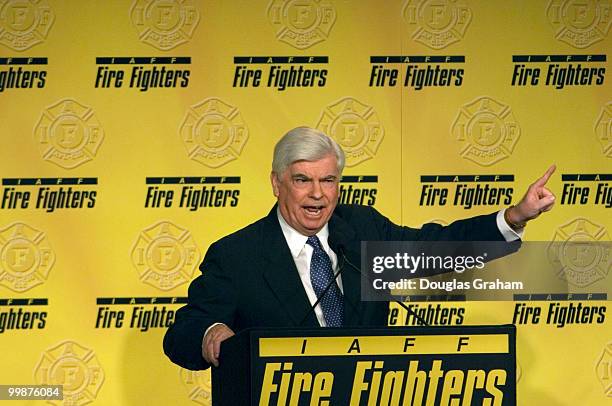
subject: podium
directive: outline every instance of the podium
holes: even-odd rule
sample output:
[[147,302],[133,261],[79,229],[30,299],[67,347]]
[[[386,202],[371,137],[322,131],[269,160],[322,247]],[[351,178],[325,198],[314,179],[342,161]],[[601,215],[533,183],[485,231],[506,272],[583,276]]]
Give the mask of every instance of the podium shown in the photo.
[[407,405],[516,405],[516,330],[514,325],[497,326],[410,327],[366,328],[353,329],[335,328],[303,329],[248,329],[223,342],[219,368],[212,369],[212,401],[213,405]]

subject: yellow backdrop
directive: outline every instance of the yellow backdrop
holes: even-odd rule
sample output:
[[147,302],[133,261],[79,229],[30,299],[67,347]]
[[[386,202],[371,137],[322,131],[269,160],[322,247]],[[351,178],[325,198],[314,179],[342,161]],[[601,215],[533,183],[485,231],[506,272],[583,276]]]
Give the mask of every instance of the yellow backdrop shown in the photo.
[[[2,180],[0,214],[0,384],[65,384],[65,400],[53,404],[154,405],[210,403],[209,373],[185,371],[170,363],[162,353],[161,339],[210,243],[266,214],[274,201],[268,182],[272,147],[281,134],[300,124],[327,130],[346,149],[348,157],[341,202],[373,205],[393,220],[411,226],[485,213],[519,200],[525,188],[553,162],[559,167],[549,183],[558,197],[556,209],[527,227],[527,241],[610,241],[612,105],[607,56],[610,50],[611,1],[605,0],[471,1],[467,0],[361,1],[315,0],[205,1],[189,0],[1,0],[0,7],[0,172]],[[532,300],[524,302],[546,313],[552,304],[594,306],[605,315],[599,322],[558,325],[544,322],[518,325],[518,403],[526,405],[604,405],[612,401],[612,333],[606,300]],[[516,302],[441,303],[441,307],[463,309],[451,324],[512,323]],[[600,293],[610,288],[610,254],[604,251],[593,267],[577,262],[559,276],[581,292]],[[444,204],[433,189],[449,194]],[[400,311],[395,326],[405,322]]]

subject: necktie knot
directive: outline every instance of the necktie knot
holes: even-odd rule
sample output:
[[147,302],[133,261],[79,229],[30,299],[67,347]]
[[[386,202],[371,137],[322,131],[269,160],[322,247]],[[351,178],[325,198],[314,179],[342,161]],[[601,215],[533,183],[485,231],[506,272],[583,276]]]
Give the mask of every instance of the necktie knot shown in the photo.
[[309,236],[306,243],[312,247],[316,250],[318,249],[322,249],[320,241],[316,235],[312,235],[314,236]]

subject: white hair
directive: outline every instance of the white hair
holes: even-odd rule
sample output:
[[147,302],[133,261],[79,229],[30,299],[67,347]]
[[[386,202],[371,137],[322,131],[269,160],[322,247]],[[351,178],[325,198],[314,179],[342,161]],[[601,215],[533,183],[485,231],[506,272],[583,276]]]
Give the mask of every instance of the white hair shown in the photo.
[[338,172],[341,175],[345,162],[345,156],[343,151],[339,145],[330,137],[319,130],[304,126],[295,128],[287,132],[277,143],[274,149],[272,165],[272,172],[280,177],[288,167],[295,162],[300,161],[316,161],[331,155],[336,156]]

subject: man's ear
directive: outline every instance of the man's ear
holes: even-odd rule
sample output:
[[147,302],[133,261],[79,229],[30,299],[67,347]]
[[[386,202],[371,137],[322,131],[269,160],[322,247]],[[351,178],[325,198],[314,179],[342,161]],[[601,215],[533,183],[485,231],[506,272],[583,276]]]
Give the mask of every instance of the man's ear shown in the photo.
[[272,183],[273,193],[275,197],[278,197],[279,195],[279,189],[280,185],[279,184],[280,182],[277,176],[273,171],[270,175],[271,185]]

